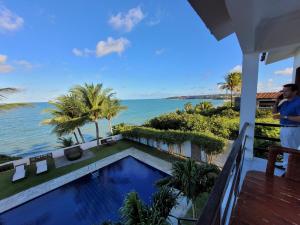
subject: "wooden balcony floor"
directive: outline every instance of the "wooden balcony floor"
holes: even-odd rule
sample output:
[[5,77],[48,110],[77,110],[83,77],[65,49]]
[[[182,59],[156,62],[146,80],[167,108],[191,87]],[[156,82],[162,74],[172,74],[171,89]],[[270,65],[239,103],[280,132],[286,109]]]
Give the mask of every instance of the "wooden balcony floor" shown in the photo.
[[247,173],[236,207],[233,212],[230,224],[234,225],[293,225],[300,224],[300,183],[279,177],[275,176],[271,178],[265,176],[265,173],[256,171],[251,171]]

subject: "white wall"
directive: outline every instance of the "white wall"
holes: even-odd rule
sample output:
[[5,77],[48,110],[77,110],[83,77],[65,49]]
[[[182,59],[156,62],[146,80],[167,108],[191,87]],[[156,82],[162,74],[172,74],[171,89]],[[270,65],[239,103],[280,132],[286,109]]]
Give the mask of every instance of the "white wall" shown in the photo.
[[[47,154],[48,152],[46,153],[42,153],[38,155],[31,156],[22,158],[22,159],[12,161],[0,164],[1,165],[12,163],[14,164],[14,166],[22,164],[26,164],[29,165],[30,161],[28,160],[32,157],[35,157],[41,155]],[[74,146],[70,146],[72,147],[63,148],[55,150],[51,152],[53,157],[54,158],[58,158],[64,156],[64,150],[71,148],[75,147]],[[87,150],[89,149],[97,146],[97,141],[90,141],[92,142],[88,142],[78,145],[80,146],[82,150]],[[122,135],[116,135],[112,136],[112,138],[114,141],[118,141],[122,139],[123,139]],[[102,138],[100,141],[101,144],[101,140],[103,140]],[[77,146],[76,144],[75,146]]]
[[[133,141],[141,143],[158,149],[162,151],[169,152],[171,148],[173,151],[173,153],[178,154],[180,153],[180,146],[177,144],[170,144],[170,147],[168,144],[161,141],[156,141],[152,139],[148,139],[148,142],[146,138],[139,138],[141,139],[135,138],[127,138]],[[192,146],[190,141],[187,141],[181,144],[181,151],[183,156],[187,157],[191,157]]]

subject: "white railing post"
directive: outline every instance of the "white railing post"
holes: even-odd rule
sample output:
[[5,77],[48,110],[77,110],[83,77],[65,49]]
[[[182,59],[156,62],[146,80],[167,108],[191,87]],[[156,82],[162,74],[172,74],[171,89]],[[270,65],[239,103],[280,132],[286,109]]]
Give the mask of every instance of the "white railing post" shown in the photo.
[[245,152],[245,158],[253,158],[254,134],[255,121],[256,105],[256,99],[258,79],[259,59],[259,53],[252,53],[250,54],[243,54],[242,79],[242,89],[240,107],[240,131],[242,128],[244,123],[248,122],[249,126],[246,132],[247,140],[245,147],[246,151]]
[[299,69],[300,65],[300,48],[296,53],[294,57],[293,73],[292,79],[292,83],[294,83],[296,80],[296,71],[298,67]]

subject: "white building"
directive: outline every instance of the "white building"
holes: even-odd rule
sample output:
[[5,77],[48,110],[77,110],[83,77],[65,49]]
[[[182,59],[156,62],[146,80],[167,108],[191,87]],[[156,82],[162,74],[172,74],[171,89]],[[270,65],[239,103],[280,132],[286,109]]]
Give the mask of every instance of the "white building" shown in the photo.
[[[269,188],[269,196],[263,200],[267,193],[261,193],[261,197],[254,201],[258,194],[250,199],[243,199],[243,202],[248,205],[246,214],[239,206],[237,214],[236,200],[241,198],[240,192],[245,174],[248,170],[258,170],[265,171],[267,162],[253,157],[254,132],[259,63],[261,54],[266,54],[266,64],[273,63],[290,57],[294,57],[294,69],[292,82],[300,82],[300,0],[189,0],[190,4],[205,24],[213,36],[219,41],[232,34],[236,34],[243,55],[242,74],[242,83],[240,129],[241,136],[237,141],[225,165],[221,175],[213,191],[208,204],[204,210],[202,215],[197,224],[228,224],[231,216],[235,216],[230,224],[300,224],[299,211],[300,202],[296,199],[293,205],[288,203],[279,207],[279,211],[274,211],[275,203],[265,208],[263,203],[268,200],[272,202],[272,196],[277,196],[272,191],[276,184],[264,188]],[[245,150],[245,159],[243,159],[243,150]],[[245,181],[243,189],[248,186]],[[242,218],[247,218],[246,221],[242,222]],[[231,213],[234,207],[234,214]],[[242,172],[239,170],[243,168]]]

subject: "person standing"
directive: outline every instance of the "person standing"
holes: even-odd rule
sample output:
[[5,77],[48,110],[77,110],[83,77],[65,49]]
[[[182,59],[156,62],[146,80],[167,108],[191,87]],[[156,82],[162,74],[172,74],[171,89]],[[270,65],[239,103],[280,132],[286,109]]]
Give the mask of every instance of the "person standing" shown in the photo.
[[[272,117],[280,120],[281,129],[280,130],[280,139],[282,147],[291,148],[300,150],[300,96],[298,96],[298,86],[295,84],[287,84],[283,86],[282,94],[277,98],[276,103],[273,108],[273,114],[277,114]],[[288,162],[288,154],[284,152],[283,158],[283,162],[282,166],[286,169]]]

